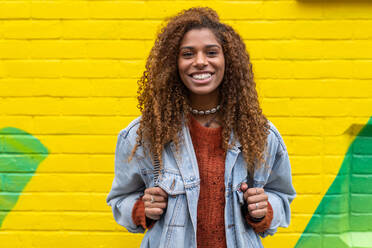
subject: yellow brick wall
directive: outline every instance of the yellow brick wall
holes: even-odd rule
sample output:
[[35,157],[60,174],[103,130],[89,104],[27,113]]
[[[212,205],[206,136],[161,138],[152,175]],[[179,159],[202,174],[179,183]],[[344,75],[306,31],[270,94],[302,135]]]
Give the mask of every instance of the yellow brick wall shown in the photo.
[[[145,59],[153,43],[155,35],[164,18],[191,6],[208,6],[214,8],[225,22],[229,23],[241,34],[251,55],[261,101],[264,112],[280,131],[288,148],[292,164],[294,185],[298,195],[292,205],[293,214],[291,226],[264,240],[265,247],[294,247],[320,201],[335,177],[350,143],[360,128],[372,115],[372,2],[364,1],[263,0],[219,1],[72,1],[55,0],[33,1],[20,0],[8,1],[0,0],[0,128],[13,127],[26,131],[39,140],[49,151],[47,158],[42,162],[23,191],[13,209],[7,214],[0,228],[0,246],[5,248],[36,247],[45,248],[138,247],[142,236],[130,234],[115,223],[104,200],[112,184],[114,155],[117,133],[140,113],[136,108],[136,80],[144,69]],[[6,175],[0,164],[0,176]]]

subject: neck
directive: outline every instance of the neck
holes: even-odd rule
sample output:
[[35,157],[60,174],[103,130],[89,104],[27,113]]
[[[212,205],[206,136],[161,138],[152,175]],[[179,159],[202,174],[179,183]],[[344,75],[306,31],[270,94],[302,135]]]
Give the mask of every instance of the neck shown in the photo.
[[207,110],[216,107],[219,103],[219,96],[217,91],[216,94],[206,96],[200,95],[190,95],[190,103],[192,108],[199,110]]
[[219,113],[217,112],[218,113],[207,115],[191,115],[191,118],[195,119],[198,122],[202,125],[206,127],[217,128],[221,126],[221,117]]

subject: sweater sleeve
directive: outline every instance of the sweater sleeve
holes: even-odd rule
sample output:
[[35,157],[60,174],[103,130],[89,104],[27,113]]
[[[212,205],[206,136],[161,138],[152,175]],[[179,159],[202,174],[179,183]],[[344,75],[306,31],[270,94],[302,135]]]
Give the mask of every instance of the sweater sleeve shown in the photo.
[[155,223],[156,221],[157,220],[153,220],[146,217],[145,212],[144,202],[142,201],[142,197],[140,197],[136,202],[134,205],[132,212],[132,219],[134,224],[138,226],[142,226],[142,228],[147,229],[151,229]]
[[258,221],[253,220],[249,214],[249,213],[247,210],[245,217],[246,220],[248,224],[250,224],[256,233],[261,233],[270,228],[271,222],[273,218],[273,210],[271,205],[268,201],[268,209],[267,213],[264,218]]

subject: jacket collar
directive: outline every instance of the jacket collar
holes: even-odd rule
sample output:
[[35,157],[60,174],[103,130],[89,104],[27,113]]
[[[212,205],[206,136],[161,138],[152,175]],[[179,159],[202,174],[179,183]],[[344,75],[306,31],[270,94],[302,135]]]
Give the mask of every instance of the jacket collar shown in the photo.
[[230,135],[229,144],[230,147],[232,144],[232,148],[235,149],[240,149],[241,147],[241,145],[238,139],[236,138],[235,137],[233,131],[232,131]]

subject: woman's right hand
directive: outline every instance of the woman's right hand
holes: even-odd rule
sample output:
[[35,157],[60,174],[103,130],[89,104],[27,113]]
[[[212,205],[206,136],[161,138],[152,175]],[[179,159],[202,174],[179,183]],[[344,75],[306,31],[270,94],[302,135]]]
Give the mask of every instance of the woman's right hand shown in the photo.
[[147,188],[144,192],[142,199],[144,202],[145,209],[145,213],[146,217],[154,220],[158,220],[164,212],[167,206],[168,195],[167,194],[164,190],[159,187],[155,187],[151,188]]

